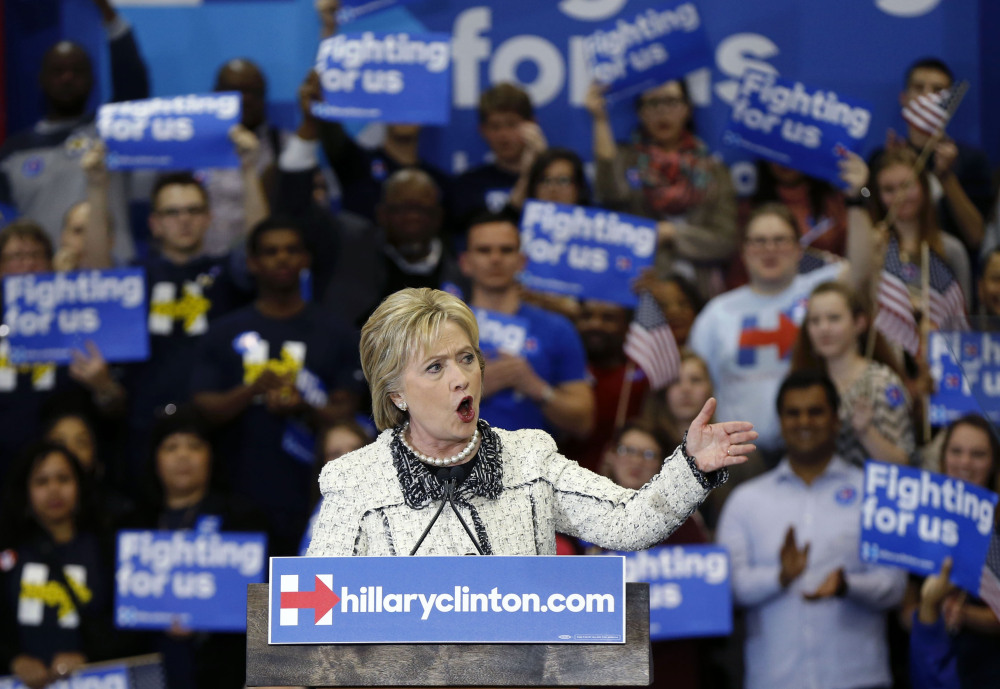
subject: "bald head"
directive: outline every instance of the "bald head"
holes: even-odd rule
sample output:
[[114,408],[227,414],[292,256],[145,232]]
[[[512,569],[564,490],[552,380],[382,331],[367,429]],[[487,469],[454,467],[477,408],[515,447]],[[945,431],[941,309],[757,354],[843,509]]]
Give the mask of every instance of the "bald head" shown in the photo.
[[243,58],[236,58],[225,62],[216,74],[215,91],[236,91],[242,95],[242,124],[253,131],[265,122],[265,116],[267,84],[263,73],[258,65],[250,60]]
[[415,168],[404,168],[391,175],[384,183],[382,189],[382,204],[393,203],[394,198],[398,197],[403,190],[412,190],[429,198],[435,205],[439,202],[440,192],[432,177],[422,170]]
[[433,239],[438,235],[442,216],[439,190],[433,179],[420,169],[407,168],[398,171],[388,178],[382,187],[382,200],[377,210],[379,224],[385,229],[387,241],[410,261],[422,259],[429,251]]
[[94,80],[91,58],[85,49],[79,44],[69,41],[60,41],[47,50],[43,57],[39,80],[46,101],[47,117],[59,119],[77,117],[83,114],[92,89]]

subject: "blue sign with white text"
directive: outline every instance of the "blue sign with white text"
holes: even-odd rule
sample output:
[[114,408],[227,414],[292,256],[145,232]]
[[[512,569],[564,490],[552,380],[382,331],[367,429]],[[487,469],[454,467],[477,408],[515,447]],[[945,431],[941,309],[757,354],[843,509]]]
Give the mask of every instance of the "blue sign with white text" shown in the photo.
[[[58,679],[46,685],[46,689],[129,689],[130,685],[128,668],[118,664],[93,668],[84,667],[74,672],[68,677],[64,679]],[[28,689],[28,687],[17,678],[13,676],[0,677],[0,689]]]
[[410,557],[272,558],[270,575],[269,644],[320,643],[624,643],[624,561],[620,558],[597,558],[566,556],[500,557]]
[[141,268],[14,275],[3,279],[4,312],[3,321],[8,330],[11,361],[16,364],[39,362],[70,363],[74,349],[87,353],[87,341],[95,343],[106,361],[121,362],[145,360],[149,355],[149,345],[146,306],[145,273]]
[[98,110],[97,125],[99,134],[107,148],[107,165],[109,169],[184,169],[237,167],[239,160],[229,136],[230,129],[241,120],[241,95],[236,92],[219,92],[201,95],[197,94],[104,104]]
[[196,531],[119,531],[118,536],[115,597],[116,626],[125,629],[168,629],[175,623],[186,629],[201,631],[246,631],[246,585],[265,581],[266,534],[257,533],[221,532],[211,526],[212,521],[203,518]]
[[650,586],[650,638],[656,640],[730,635],[733,629],[729,558],[725,548],[711,545],[667,545],[655,547],[645,551],[617,553],[625,557],[626,580],[630,582],[648,582]]
[[942,562],[949,554],[953,559],[952,582],[966,590],[978,595],[981,574],[990,540],[998,497],[994,493],[964,481],[924,470],[868,460],[865,466],[865,485],[861,519],[860,552],[862,561],[900,567],[924,576],[939,571]]
[[606,94],[611,101],[622,99],[711,64],[712,56],[700,14],[694,3],[688,1],[665,7],[648,8],[632,16],[618,17],[585,38],[585,49],[594,78],[607,87]]
[[631,288],[632,283],[644,269],[652,264],[657,244],[656,221],[599,209],[532,200],[525,204],[521,222],[522,250],[528,259],[520,281],[529,289],[570,295],[585,299],[598,299],[631,307],[636,306],[637,298]]
[[980,332],[931,332],[929,342],[929,367],[936,384],[930,399],[929,413],[931,424],[935,426],[946,425],[968,413],[977,413],[987,418],[995,424],[1000,424],[1000,333]]
[[769,72],[750,69],[744,72],[732,109],[728,128],[723,137],[725,143],[745,150],[755,156],[796,169],[808,175],[842,186],[838,164],[849,152],[861,153],[872,119],[872,107],[858,100],[844,97],[829,89],[807,87],[801,82],[783,78]]
[[395,123],[426,124],[447,124],[450,114],[450,93],[451,65],[450,36],[446,34],[365,32],[360,34],[340,34],[321,42],[314,66],[320,77],[324,101],[312,105],[313,114],[323,119],[335,121],[347,118]]
[[479,345],[485,357],[494,358],[500,353],[516,356],[522,355],[529,333],[529,323],[527,319],[480,308],[474,308],[479,330]]

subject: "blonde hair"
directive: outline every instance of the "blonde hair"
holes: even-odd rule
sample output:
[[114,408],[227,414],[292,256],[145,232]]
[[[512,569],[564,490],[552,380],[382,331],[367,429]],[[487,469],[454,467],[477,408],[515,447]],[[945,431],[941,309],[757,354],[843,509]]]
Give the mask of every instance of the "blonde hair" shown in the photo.
[[463,330],[473,345],[481,371],[485,370],[485,360],[478,346],[479,338],[477,319],[466,304],[456,297],[443,291],[427,288],[406,288],[396,292],[385,299],[366,322],[361,331],[360,353],[363,372],[371,390],[373,417],[379,431],[398,426],[407,420],[407,414],[396,407],[389,395],[401,391],[401,378],[413,355],[425,349],[435,340],[446,321],[451,321]]

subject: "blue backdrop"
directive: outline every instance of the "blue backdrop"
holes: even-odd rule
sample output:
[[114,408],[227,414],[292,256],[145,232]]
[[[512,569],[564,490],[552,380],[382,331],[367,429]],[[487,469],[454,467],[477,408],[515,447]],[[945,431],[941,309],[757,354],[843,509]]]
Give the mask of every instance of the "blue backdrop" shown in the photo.
[[[1000,11],[988,0],[844,0],[834,3],[803,3],[798,0],[768,0],[740,5],[724,0],[697,1],[713,53],[713,67],[703,70],[693,82],[693,95],[701,107],[697,116],[700,134],[733,163],[743,154],[721,148],[721,134],[740,77],[746,67],[756,67],[873,103],[875,112],[866,151],[878,145],[888,127],[903,128],[897,101],[904,70],[915,58],[936,54],[973,85],[950,130],[962,141],[986,148],[994,163],[1000,162],[1000,128],[989,126],[1000,102],[1000,49],[992,39],[1000,28]],[[658,4],[653,0],[512,0],[489,4],[473,0],[415,0],[353,22],[350,30],[425,30],[452,33],[455,56],[452,123],[426,133],[426,154],[449,169],[478,163],[486,150],[476,134],[475,104],[480,91],[496,81],[515,78],[527,86],[539,107],[538,118],[553,144],[570,145],[586,153],[590,148],[590,122],[580,105],[587,83],[581,38],[612,19]],[[312,62],[319,37],[312,0],[155,0],[155,8],[149,0],[119,0],[124,15],[133,23],[152,74],[153,95],[171,95],[209,90],[217,67],[228,58],[245,55],[261,64],[269,80],[272,118],[291,127],[295,120],[294,91]],[[91,47],[103,72],[108,67],[98,15],[91,0],[5,0],[8,132],[28,125],[40,115],[36,65],[46,46],[62,35]],[[627,133],[632,117],[625,103],[616,124],[620,137]],[[736,166],[733,173],[739,182],[746,168]]]

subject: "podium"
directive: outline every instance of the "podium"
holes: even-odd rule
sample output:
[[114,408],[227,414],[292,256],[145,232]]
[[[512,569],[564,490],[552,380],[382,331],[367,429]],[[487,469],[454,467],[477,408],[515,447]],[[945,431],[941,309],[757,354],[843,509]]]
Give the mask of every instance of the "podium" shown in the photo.
[[316,686],[327,687],[414,686],[493,687],[596,686],[649,685],[652,679],[649,633],[649,585],[644,583],[626,583],[626,642],[622,644],[372,644],[268,645],[268,584],[253,584],[248,587],[247,629],[247,686]]

